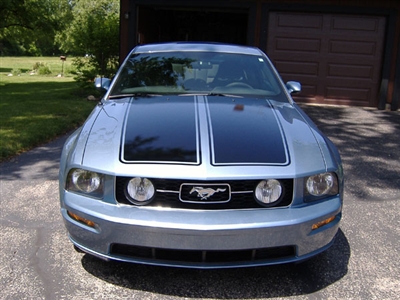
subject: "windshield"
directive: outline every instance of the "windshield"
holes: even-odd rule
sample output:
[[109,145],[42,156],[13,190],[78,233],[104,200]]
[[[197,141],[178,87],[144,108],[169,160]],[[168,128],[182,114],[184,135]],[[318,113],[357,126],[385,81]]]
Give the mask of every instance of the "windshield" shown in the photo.
[[124,95],[147,94],[219,94],[265,96],[275,96],[281,93],[281,89],[275,74],[266,60],[263,56],[209,52],[187,52],[180,52],[135,53],[127,60],[117,78],[109,95],[111,98]]

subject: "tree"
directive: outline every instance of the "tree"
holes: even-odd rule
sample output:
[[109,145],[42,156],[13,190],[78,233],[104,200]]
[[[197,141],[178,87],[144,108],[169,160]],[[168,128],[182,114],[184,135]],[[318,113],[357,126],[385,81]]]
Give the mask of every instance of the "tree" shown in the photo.
[[71,54],[79,57],[75,62],[82,80],[91,79],[97,75],[104,75],[110,78],[115,72],[118,64],[119,46],[119,0],[0,0],[0,53],[8,55],[36,55]]
[[97,75],[103,75],[109,77],[113,75],[117,67],[119,50],[119,0],[99,0],[95,1],[89,0],[71,0],[69,3],[71,7],[72,21],[61,31],[57,35],[56,40],[62,50],[69,53],[82,57],[76,61],[76,65],[82,70],[86,71],[88,76]]
[[54,46],[54,38],[57,31],[63,23],[63,19],[68,11],[68,2],[65,0],[2,0],[0,3],[0,42],[3,46],[0,50],[3,54],[14,55],[28,54],[33,55],[48,55],[53,53],[58,50]]

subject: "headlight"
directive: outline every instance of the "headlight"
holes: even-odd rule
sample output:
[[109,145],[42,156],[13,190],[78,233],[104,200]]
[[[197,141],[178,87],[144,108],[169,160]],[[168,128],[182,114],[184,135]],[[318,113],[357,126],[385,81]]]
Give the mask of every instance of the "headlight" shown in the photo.
[[153,183],[149,180],[150,179],[137,177],[132,179],[128,182],[126,189],[126,192],[129,200],[134,204],[138,205],[142,205],[146,204],[151,201],[155,193],[155,189]]
[[104,175],[94,172],[82,169],[72,169],[69,173],[67,178],[66,189],[70,191],[87,194],[97,197],[102,197],[103,193],[103,187]]
[[262,205],[276,204],[276,203],[281,197],[283,190],[281,183],[277,180],[273,179],[268,179],[270,180],[262,180],[257,186],[255,190],[255,196],[258,202],[259,201]]
[[327,195],[336,195],[338,192],[338,182],[337,177],[334,173],[328,172],[327,173],[323,173],[311,176],[306,179],[305,184],[306,195],[308,194],[315,197],[319,197]]

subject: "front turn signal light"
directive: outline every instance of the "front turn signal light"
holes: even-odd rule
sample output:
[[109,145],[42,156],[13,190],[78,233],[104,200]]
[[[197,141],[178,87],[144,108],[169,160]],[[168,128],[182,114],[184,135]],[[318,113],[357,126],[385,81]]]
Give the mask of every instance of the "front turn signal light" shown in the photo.
[[312,225],[312,230],[315,230],[324,226],[330,223],[335,220],[335,216],[331,216],[333,217],[330,217],[324,220],[319,222]]
[[95,224],[96,225],[94,222],[80,216],[76,214],[69,211],[67,211],[68,216],[69,216],[73,219],[90,227],[95,228]]

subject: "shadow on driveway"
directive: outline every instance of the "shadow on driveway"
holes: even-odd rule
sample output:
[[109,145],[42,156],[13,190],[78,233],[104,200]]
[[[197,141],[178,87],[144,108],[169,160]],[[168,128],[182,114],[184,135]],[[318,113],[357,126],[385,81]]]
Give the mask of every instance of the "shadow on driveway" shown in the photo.
[[54,180],[58,180],[59,164],[62,148],[67,138],[72,132],[56,139],[51,142],[35,148],[20,155],[16,156],[5,162],[0,163],[0,180]]
[[325,252],[303,263],[251,268],[208,270],[186,269],[150,266],[117,262],[106,262],[86,254],[82,257],[82,264],[86,271],[98,278],[114,285],[121,286],[129,289],[171,296],[193,298],[240,299],[247,299],[291,296],[309,294],[322,289],[336,282],[347,274],[350,255],[350,246],[343,232],[339,230],[334,244]]
[[374,201],[391,200],[399,199],[400,193],[400,111],[392,112],[368,108],[333,106],[319,106],[300,104],[302,108],[325,134],[331,139],[338,148],[344,164],[345,182],[345,190],[359,200]]

